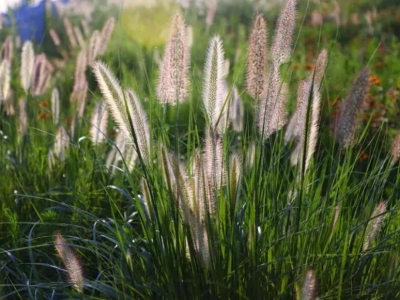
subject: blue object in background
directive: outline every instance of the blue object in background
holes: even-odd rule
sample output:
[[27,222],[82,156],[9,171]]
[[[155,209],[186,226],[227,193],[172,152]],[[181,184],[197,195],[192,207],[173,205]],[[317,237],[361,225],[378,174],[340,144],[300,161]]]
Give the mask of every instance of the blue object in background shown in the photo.
[[[42,42],[46,32],[46,27],[45,23],[46,15],[46,1],[42,0],[38,5],[34,6],[29,6],[26,0],[22,2],[21,6],[14,10],[10,10],[8,14],[3,15],[4,19],[5,26],[11,26],[12,23],[9,15],[14,16],[18,34],[20,38],[22,43],[28,40],[32,40],[38,43]],[[54,3],[52,3],[51,8],[51,14],[57,14],[57,12]],[[65,4],[69,3],[70,0],[58,0],[62,3]]]
[[21,39],[22,43],[28,40],[34,40],[39,43],[42,42],[45,34],[45,24],[46,8],[45,1],[43,0],[36,6],[30,6],[26,3],[24,3],[18,8],[14,11],[14,15],[18,33]]

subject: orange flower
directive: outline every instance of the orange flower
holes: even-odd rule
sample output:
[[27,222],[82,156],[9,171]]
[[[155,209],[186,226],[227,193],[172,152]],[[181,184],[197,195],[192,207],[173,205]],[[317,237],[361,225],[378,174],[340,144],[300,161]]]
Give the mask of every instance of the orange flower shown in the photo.
[[359,155],[359,160],[362,161],[363,161],[369,158],[369,156],[366,152],[362,151],[361,152]]
[[306,69],[309,70],[313,70],[314,68],[314,64],[310,63],[309,62],[306,66]]
[[381,81],[377,75],[374,75],[369,77],[369,82],[375,85],[380,85],[381,83]]
[[46,120],[50,118],[50,114],[48,113],[40,113],[37,118],[39,120]]
[[39,105],[40,108],[45,108],[49,106],[49,105],[48,101],[44,100],[40,102]]

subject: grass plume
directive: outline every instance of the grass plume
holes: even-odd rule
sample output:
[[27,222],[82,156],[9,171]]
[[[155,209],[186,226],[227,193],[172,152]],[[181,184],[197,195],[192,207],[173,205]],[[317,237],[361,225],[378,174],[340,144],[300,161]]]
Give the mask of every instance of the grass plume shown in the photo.
[[69,277],[70,281],[73,285],[76,291],[83,292],[84,279],[81,264],[75,252],[68,244],[64,238],[61,233],[57,232],[54,243],[55,243],[55,247],[57,252],[64,264],[67,270]]
[[224,95],[224,52],[221,40],[218,36],[214,36],[209,43],[205,65],[204,73],[203,94],[203,101],[208,121],[212,129],[217,131],[219,134],[225,132],[227,125],[227,104]]
[[369,70],[365,66],[362,70],[353,84],[350,92],[348,96],[342,105],[339,118],[336,122],[335,129],[335,136],[339,143],[342,148],[346,148],[353,144],[355,139],[356,126],[357,118],[361,110],[364,103],[369,85]]
[[246,86],[246,89],[249,95],[255,99],[260,99],[265,85],[266,77],[266,66],[267,60],[266,56],[267,42],[267,31],[266,24],[265,20],[261,14],[257,14],[254,18],[252,27],[249,39],[249,44],[247,58]]
[[21,82],[23,88],[26,94],[28,94],[31,84],[34,70],[35,56],[32,43],[30,41],[26,41],[28,42],[25,42],[22,48],[21,61],[21,68],[20,72]]
[[189,90],[189,77],[188,73],[189,69],[190,56],[188,44],[187,29],[183,17],[181,13],[177,13],[173,18],[171,29],[171,33],[162,59],[156,93],[157,93],[157,98],[163,103],[167,103],[174,105],[178,102],[182,102],[187,98]]

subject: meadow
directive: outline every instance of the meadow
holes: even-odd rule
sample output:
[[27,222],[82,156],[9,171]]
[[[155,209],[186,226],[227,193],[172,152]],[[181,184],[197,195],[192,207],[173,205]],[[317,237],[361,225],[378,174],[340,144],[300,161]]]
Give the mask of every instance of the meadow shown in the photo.
[[0,73],[0,299],[396,299],[400,297],[400,217],[399,213],[400,103],[400,10],[394,1],[356,1],[351,5],[343,1],[322,4],[315,1],[288,0],[275,8],[266,10],[251,1],[224,2],[199,8],[194,5],[184,8],[175,5],[121,10],[121,6],[104,7],[99,3],[90,22],[77,15],[48,19],[45,41],[39,45],[28,41],[18,45],[13,27],[0,30],[1,59]]

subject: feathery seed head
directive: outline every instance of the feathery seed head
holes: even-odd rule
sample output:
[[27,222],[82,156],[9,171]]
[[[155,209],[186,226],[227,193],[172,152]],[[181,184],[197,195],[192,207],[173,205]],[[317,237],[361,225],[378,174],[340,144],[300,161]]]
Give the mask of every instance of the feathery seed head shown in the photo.
[[102,143],[106,141],[106,135],[108,119],[108,112],[106,108],[105,103],[104,104],[102,100],[96,104],[92,117],[90,129],[90,135],[92,142],[96,145]]
[[64,17],[63,21],[66,32],[70,43],[72,47],[76,47],[77,43],[77,42],[74,35],[73,30],[72,24],[71,24],[70,20],[66,17]]
[[55,247],[57,252],[64,264],[67,270],[69,277],[70,281],[73,285],[76,291],[83,292],[84,279],[81,264],[75,252],[68,244],[64,238],[58,231],[55,238]]
[[273,43],[271,47],[272,63],[277,66],[278,66],[289,61],[291,54],[291,47],[295,24],[296,0],[287,0],[283,9],[281,12],[277,22]]
[[262,94],[266,79],[266,60],[267,38],[267,33],[266,24],[265,20],[261,14],[257,14],[254,19],[252,28],[249,40],[249,45],[247,57],[246,89],[250,96],[255,99],[259,99]]
[[79,53],[78,57],[77,58],[75,72],[74,77],[74,81],[73,92],[76,92],[81,90],[85,87],[86,77],[85,73],[87,65],[87,54],[85,49],[82,49]]
[[61,42],[60,43],[60,39],[57,33],[54,29],[50,29],[49,33],[52,40],[55,46],[60,46]]
[[317,285],[315,271],[316,270],[310,269],[306,272],[302,289],[302,294],[301,299],[304,300],[316,300],[317,298]]
[[25,91],[26,94],[28,94],[29,89],[31,85],[34,69],[35,56],[32,43],[30,41],[26,41],[28,42],[25,42],[22,48],[21,63],[21,69],[20,73],[22,86]]
[[319,54],[317,58],[315,63],[314,78],[314,85],[313,90],[317,92],[319,92],[325,73],[328,62],[328,53],[326,49],[323,49]]
[[399,131],[396,136],[392,143],[391,152],[392,159],[391,161],[391,165],[393,165],[399,160],[400,156],[400,131]]
[[34,62],[34,66],[33,70],[34,70],[32,79],[31,92],[33,95],[38,96],[43,94],[46,90],[48,83],[50,79],[51,71],[49,67],[49,63],[45,54],[44,55],[43,53],[36,56]]
[[211,40],[208,48],[205,66],[205,74],[203,88],[203,102],[209,123],[214,130],[218,130],[219,133],[223,133],[226,128],[226,118],[222,117],[226,115],[227,107],[224,86],[224,52],[220,38],[218,36],[214,36]]
[[232,99],[231,99],[230,103],[229,114],[230,122],[231,120],[232,129],[237,132],[242,132],[244,127],[244,107],[243,102],[236,87],[233,87]]
[[13,44],[12,40],[10,36],[8,36],[4,42],[2,47],[1,50],[1,60],[8,60],[10,63],[11,65],[13,49]]
[[65,150],[69,147],[70,139],[70,138],[66,130],[63,126],[60,126],[57,130],[55,137],[55,141],[53,151],[54,155],[59,158],[60,162],[65,160]]
[[76,39],[78,43],[81,48],[85,48],[86,44],[85,40],[84,39],[81,31],[79,27],[78,26],[74,26],[73,29],[74,34]]
[[368,250],[372,242],[378,233],[383,223],[384,218],[387,211],[387,205],[385,201],[380,201],[378,205],[377,205],[372,213],[366,229],[365,234],[363,245],[363,251],[364,251]]
[[100,34],[98,30],[95,30],[92,35],[90,41],[88,53],[88,65],[92,64],[95,60],[98,54],[99,47],[100,41]]
[[189,81],[188,77],[189,63],[190,59],[189,54],[187,31],[185,23],[181,13],[177,13],[173,18],[170,37],[165,50],[161,65],[157,88],[157,98],[163,103],[168,103],[174,105],[178,102],[184,101],[188,97]]
[[267,82],[260,100],[258,104],[258,127],[263,139],[267,139],[272,134],[283,127],[287,120],[286,104],[287,102],[288,88],[287,83],[281,81],[278,67],[272,65]]
[[9,94],[10,86],[10,62],[7,60],[2,60],[0,64],[0,103],[2,102],[6,102],[7,99]]
[[147,182],[143,177],[140,181],[141,199],[144,207],[143,208],[145,213],[147,217],[147,219],[151,220],[153,211],[153,207],[152,204],[150,190]]
[[134,145],[138,147],[136,150],[145,164],[148,165],[150,162],[150,151],[151,147],[150,128],[149,123],[147,119],[147,115],[141,104],[140,100],[134,91],[128,89],[125,94],[128,106],[128,110],[131,116],[132,123],[133,127],[132,138],[133,136]]
[[28,127],[28,120],[27,107],[27,103],[25,98],[20,98],[19,101],[18,105],[19,107],[19,132],[21,137],[25,135]]
[[99,41],[100,43],[99,42],[98,54],[100,55],[104,55],[106,51],[107,47],[113,31],[114,30],[115,22],[114,17],[113,19],[112,17],[108,19],[102,29]]
[[52,111],[53,121],[55,125],[58,125],[59,121],[60,109],[60,105],[59,92],[57,88],[53,88],[51,98],[51,107]]
[[114,119],[119,127],[134,146],[136,152],[140,157],[143,163],[147,165],[150,161],[150,129],[146,114],[136,94],[132,91],[127,91],[124,93],[116,78],[104,64],[100,62],[95,62],[93,65],[93,71],[102,93]]
[[335,128],[335,134],[336,138],[339,142],[342,148],[346,148],[353,144],[355,139],[355,134],[357,118],[361,110],[366,97],[369,85],[369,73],[368,68],[365,67],[354,82],[350,92],[348,96],[342,105],[340,114],[339,118],[336,123]]

